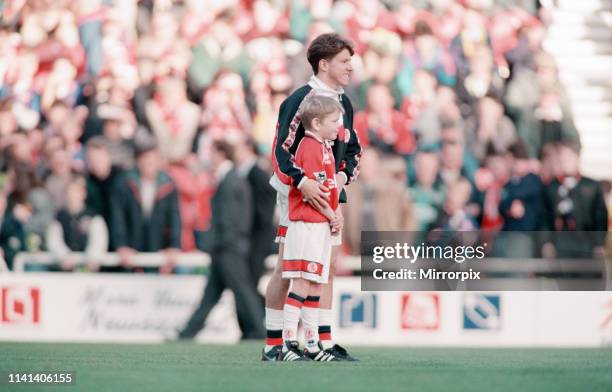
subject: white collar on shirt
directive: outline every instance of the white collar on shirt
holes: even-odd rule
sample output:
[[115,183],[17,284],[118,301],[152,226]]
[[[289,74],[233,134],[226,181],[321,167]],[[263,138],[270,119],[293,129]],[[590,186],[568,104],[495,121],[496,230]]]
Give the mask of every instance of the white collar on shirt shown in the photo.
[[320,143],[325,145],[325,147],[329,148],[333,145],[333,141],[329,140],[325,140],[323,139],[318,135],[310,131],[306,130],[305,133],[306,136],[309,136],[313,138]]
[[329,96],[336,99],[340,101],[341,97],[344,92],[344,88],[340,87],[336,90],[330,87],[315,75],[312,75],[308,83],[309,86],[316,90],[318,94]]

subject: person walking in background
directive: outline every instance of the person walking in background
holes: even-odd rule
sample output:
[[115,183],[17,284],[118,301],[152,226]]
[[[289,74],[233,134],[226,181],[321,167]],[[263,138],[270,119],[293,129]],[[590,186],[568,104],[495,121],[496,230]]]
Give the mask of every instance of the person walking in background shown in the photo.
[[267,256],[272,254],[275,236],[275,227],[273,222],[276,199],[276,193],[269,183],[270,174],[259,165],[257,147],[254,139],[249,137],[235,144],[235,153],[236,169],[239,175],[246,180],[250,188],[253,219],[250,234],[250,247],[248,263],[253,284],[256,289],[260,279],[265,271],[264,261]]
[[242,339],[260,339],[265,336],[263,310],[252,281],[247,260],[250,247],[250,238],[252,219],[251,205],[252,201],[247,181],[240,177],[232,161],[234,152],[232,146],[223,140],[213,143],[211,160],[218,185],[215,193],[211,201],[212,217],[209,240],[209,251],[211,255],[211,268],[201,301],[185,325],[179,332],[177,338],[181,340],[193,339],[203,327],[210,312],[220,299],[223,292],[227,287],[234,295],[238,319],[242,321]]

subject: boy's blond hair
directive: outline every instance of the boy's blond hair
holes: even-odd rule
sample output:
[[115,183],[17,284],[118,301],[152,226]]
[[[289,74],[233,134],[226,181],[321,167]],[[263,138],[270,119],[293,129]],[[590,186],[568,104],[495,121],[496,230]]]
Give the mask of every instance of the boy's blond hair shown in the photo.
[[300,105],[298,112],[302,123],[306,130],[310,130],[312,122],[315,118],[319,118],[321,120],[326,116],[336,112],[344,113],[344,110],[342,106],[336,99],[322,95],[318,95],[313,93],[306,96]]

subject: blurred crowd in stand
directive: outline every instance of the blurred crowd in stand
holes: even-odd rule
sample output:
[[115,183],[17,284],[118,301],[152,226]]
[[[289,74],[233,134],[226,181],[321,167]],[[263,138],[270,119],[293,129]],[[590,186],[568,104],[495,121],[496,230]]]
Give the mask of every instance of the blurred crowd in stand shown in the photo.
[[[254,222],[250,234],[262,254],[272,253],[274,192],[259,171],[268,171],[279,105],[296,88],[304,84],[313,73],[305,58],[309,42],[321,33],[337,31],[355,43],[352,82],[346,90],[356,110],[354,126],[365,149],[359,181],[349,187],[349,204],[345,210],[345,253],[359,254],[360,230],[477,230],[518,232],[499,242],[501,251],[524,257],[558,253],[578,257],[604,252],[603,236],[572,237],[566,253],[551,241],[535,244],[526,231],[607,231],[609,226],[610,183],[582,177],[579,170],[580,140],[554,58],[542,49],[551,11],[547,2],[532,0],[386,0],[8,0],[0,3],[0,243],[3,257],[10,267],[16,252],[49,251],[59,256],[72,251],[86,252],[93,259],[109,250],[120,254],[126,269],[134,252],[164,251],[171,257],[177,251],[207,250],[211,211],[210,204],[221,170],[214,160],[214,144],[222,140],[233,147],[231,154],[235,169],[251,187],[252,205],[242,213]],[[172,271],[171,262],[160,271]],[[93,261],[88,268],[98,270]]]

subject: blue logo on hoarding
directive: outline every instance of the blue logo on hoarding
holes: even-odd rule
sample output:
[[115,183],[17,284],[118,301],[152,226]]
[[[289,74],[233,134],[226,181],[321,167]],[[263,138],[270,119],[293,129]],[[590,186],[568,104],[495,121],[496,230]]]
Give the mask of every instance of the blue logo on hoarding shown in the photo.
[[496,294],[484,294],[468,293],[464,298],[464,310],[463,325],[464,329],[498,330],[501,329],[501,305],[500,296]]
[[345,293],[340,295],[340,303],[339,312],[340,310],[339,324],[341,328],[348,328],[358,326],[368,328],[376,328],[376,313],[377,299],[375,294],[362,294],[358,293],[352,294]]

